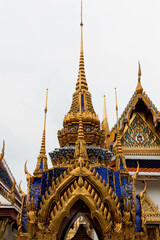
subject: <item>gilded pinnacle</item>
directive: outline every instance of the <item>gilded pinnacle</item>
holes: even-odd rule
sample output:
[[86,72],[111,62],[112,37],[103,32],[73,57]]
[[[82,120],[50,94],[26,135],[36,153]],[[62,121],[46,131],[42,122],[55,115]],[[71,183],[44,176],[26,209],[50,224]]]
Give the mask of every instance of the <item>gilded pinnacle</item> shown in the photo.
[[108,135],[110,131],[109,130],[108,120],[107,116],[106,103],[106,97],[104,94],[104,102],[103,117],[103,123],[102,121],[103,129],[104,129],[106,134]]
[[84,60],[83,45],[83,16],[82,12],[83,14],[82,9],[82,0],[81,1],[81,24],[80,22],[81,30],[81,45],[80,54],[79,69],[78,79],[76,85],[76,90],[79,90],[80,80],[80,73],[81,75],[81,88],[87,90],[88,90],[88,86],[86,80],[85,71],[84,64]]
[[44,121],[44,126],[42,140],[40,152],[40,154],[45,154],[46,153],[45,146],[45,136],[46,122],[47,108],[48,94],[48,88],[46,91],[46,102],[44,112],[45,112]]
[[[127,170],[125,158],[123,152],[121,140],[119,127],[118,114],[118,107],[117,96],[116,87],[115,89],[115,93],[116,109],[117,125],[117,145],[116,160],[116,171],[120,171],[124,173],[128,173],[128,170]],[[123,170],[121,169],[120,162],[123,166]]]
[[141,94],[143,91],[143,89],[141,83],[141,69],[140,62],[138,62],[138,79],[137,88],[136,89],[137,93]]

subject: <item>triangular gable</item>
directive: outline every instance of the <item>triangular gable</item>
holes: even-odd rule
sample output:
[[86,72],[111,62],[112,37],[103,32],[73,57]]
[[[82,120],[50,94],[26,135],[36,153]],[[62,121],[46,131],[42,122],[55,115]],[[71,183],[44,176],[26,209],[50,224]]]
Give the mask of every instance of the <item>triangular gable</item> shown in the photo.
[[144,218],[147,224],[152,223],[156,224],[154,223],[160,224],[160,212],[158,211],[158,207],[155,206],[155,205],[149,196],[145,193],[144,194],[142,200],[142,215]]
[[129,123],[125,128],[121,139],[122,145],[125,148],[156,148],[160,146],[160,140],[158,134],[156,134],[152,125],[147,123],[147,122],[143,116],[142,114],[136,113],[138,114],[135,113]]

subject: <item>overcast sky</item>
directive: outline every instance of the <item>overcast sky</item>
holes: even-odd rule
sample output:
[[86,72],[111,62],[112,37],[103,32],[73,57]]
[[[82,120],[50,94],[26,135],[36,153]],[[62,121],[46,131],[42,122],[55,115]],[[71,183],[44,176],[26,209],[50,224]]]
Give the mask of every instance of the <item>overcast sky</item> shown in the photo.
[[[22,179],[22,188],[26,192],[26,182],[24,172],[24,163],[28,159],[28,169],[30,173],[34,171],[39,153],[42,135],[44,114],[45,96],[45,89],[49,88],[46,137],[47,153],[59,146],[57,139],[57,131],[62,128],[63,118],[70,108],[78,73],[80,46],[80,0],[1,0],[0,5],[0,150],[4,138],[6,142],[5,158],[18,183]],[[141,63],[142,73],[142,86],[156,106],[160,109],[159,87],[160,83],[160,0],[83,0],[84,38],[84,49],[86,76],[95,110],[101,121],[103,114],[103,95],[106,94],[108,119],[110,128],[115,124],[115,106],[114,87],[117,87],[119,110],[119,115],[121,114],[135,90],[137,83],[138,59]],[[51,168],[50,160],[48,155],[48,163]]]

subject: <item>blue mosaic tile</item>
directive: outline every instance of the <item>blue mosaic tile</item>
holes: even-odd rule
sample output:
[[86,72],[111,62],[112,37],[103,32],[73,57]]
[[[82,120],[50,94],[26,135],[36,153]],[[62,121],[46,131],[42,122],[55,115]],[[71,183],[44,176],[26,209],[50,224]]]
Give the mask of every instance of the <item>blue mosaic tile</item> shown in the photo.
[[43,169],[43,158],[41,158],[40,167],[38,168]]
[[136,216],[135,220],[136,226],[135,232],[141,232],[142,231],[141,226],[141,208],[140,203],[140,199],[137,195],[136,200]]
[[112,188],[114,192],[114,182],[113,178],[114,170],[113,169],[109,169],[108,171],[109,179],[109,186],[112,187]]
[[27,233],[27,215],[26,204],[27,196],[25,196],[24,199],[24,203],[22,213],[22,231],[25,233]]
[[99,174],[102,178],[103,179],[107,182],[106,183],[108,182],[107,177],[107,169],[105,168],[95,168],[96,172],[100,173]]
[[81,94],[81,110],[84,111],[85,110],[84,105],[84,94]]
[[116,194],[117,196],[121,196],[121,191],[120,178],[119,172],[115,172],[114,174],[115,176],[115,180]]

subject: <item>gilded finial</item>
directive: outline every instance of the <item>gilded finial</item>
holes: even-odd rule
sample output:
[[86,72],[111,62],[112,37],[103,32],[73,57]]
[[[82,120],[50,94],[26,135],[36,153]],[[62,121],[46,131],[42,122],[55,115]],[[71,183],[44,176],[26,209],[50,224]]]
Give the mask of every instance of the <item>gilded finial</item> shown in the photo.
[[48,94],[48,89],[46,89],[46,99],[44,112],[45,112],[44,120],[44,124],[43,133],[41,145],[40,153],[37,159],[37,163],[36,168],[34,172],[34,175],[38,175],[42,173],[42,171],[48,169],[47,163],[46,148],[45,141],[46,125],[46,120],[47,110]]
[[19,184],[19,192],[21,195],[21,200],[26,194],[22,191],[21,186],[22,179]]
[[5,141],[3,139],[3,144],[2,153],[0,155],[0,164],[2,162],[4,155],[5,145]]
[[137,88],[136,89],[137,93],[141,94],[143,91],[143,89],[141,83],[141,69],[140,62],[138,62],[138,81]]
[[116,87],[115,89],[115,94],[116,110],[117,126],[117,145],[116,160],[116,171],[119,171],[124,173],[128,173],[127,166],[126,168],[126,163],[122,148],[120,133],[119,127],[118,114],[118,107],[117,96]]
[[82,0],[81,1],[81,20],[80,24],[81,28],[81,39],[80,54],[79,70],[78,79],[76,85],[76,90],[77,90],[81,89],[79,88],[80,82],[79,84],[80,80],[80,72],[81,74],[81,85],[82,89],[87,90],[88,90],[88,86],[86,80],[85,71],[84,64],[84,60],[83,45],[83,11]]
[[15,177],[13,183],[10,193],[10,194],[12,205],[15,203],[15,192],[14,194],[15,190],[15,186],[16,184]]
[[104,101],[103,116],[102,129],[105,130],[105,134],[106,136],[110,134],[109,128],[107,115],[106,104],[106,95],[104,95]]

